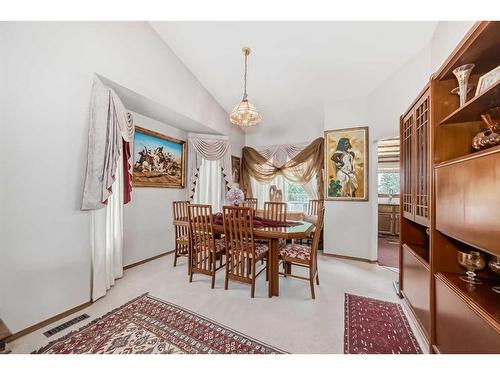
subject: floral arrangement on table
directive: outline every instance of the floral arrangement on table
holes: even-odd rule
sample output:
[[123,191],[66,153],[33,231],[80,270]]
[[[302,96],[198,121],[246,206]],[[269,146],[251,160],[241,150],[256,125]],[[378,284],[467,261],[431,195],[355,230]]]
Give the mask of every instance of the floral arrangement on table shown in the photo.
[[238,188],[233,187],[227,192],[226,197],[227,202],[228,202],[232,205],[238,206],[243,203],[245,198],[244,195],[243,191]]

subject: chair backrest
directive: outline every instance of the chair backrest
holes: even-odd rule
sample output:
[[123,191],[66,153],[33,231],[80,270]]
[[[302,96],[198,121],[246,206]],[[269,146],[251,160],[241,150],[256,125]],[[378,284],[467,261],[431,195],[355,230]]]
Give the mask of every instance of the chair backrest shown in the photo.
[[191,267],[208,271],[213,271],[214,257],[210,255],[215,251],[215,239],[214,235],[212,209],[211,205],[195,204],[188,204],[188,216],[191,239]]
[[249,260],[251,258],[255,259],[255,246],[253,234],[253,209],[249,207],[223,206],[223,219],[224,231],[226,242],[226,261],[227,273],[236,277],[249,279],[254,271],[254,267],[250,267]]
[[251,207],[254,211],[255,212],[257,210],[258,202],[257,198],[245,198],[244,203],[243,201],[243,206],[246,207]]
[[173,219],[176,220],[183,220],[187,221],[188,219],[188,207],[189,201],[174,201],[173,204]]
[[[188,221],[188,207],[189,201],[173,201],[173,220]],[[186,226],[178,225],[174,225],[175,235],[176,240],[180,238],[187,238],[189,233],[189,228]],[[184,252],[187,252],[187,247],[181,250],[184,250]]]
[[324,207],[324,201],[322,200],[309,200],[308,209],[307,215],[318,215],[319,210]]
[[264,208],[263,215],[265,219],[268,219],[280,221],[286,221],[287,213],[287,204],[283,202],[265,202],[264,204]]
[[324,216],[325,208],[321,207],[318,212],[317,215],[317,220],[313,236],[311,248],[311,256],[310,258],[312,262],[316,257],[322,230],[323,230]]

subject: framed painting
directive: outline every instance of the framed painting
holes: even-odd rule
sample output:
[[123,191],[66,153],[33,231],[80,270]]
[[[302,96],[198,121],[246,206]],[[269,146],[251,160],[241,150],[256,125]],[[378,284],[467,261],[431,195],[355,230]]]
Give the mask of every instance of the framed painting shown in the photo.
[[326,131],[324,135],[325,143],[325,200],[367,201],[369,196],[368,193],[368,168],[369,152],[368,145],[368,127],[358,127],[354,128],[338,129]]
[[231,156],[232,166],[232,177],[233,183],[240,184],[241,163],[241,158],[236,156]]
[[133,180],[133,186],[142,187],[184,188],[185,184],[186,152],[186,142],[152,131],[136,126],[134,136],[134,157]]

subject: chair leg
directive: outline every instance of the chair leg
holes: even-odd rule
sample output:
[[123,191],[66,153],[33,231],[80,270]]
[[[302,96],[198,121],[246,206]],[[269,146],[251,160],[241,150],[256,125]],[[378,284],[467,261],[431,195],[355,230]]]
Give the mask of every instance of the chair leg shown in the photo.
[[178,255],[177,254],[177,245],[176,248],[174,252],[174,261],[173,266],[176,267],[177,259]]
[[228,289],[229,273],[229,264],[227,256],[226,258],[225,275],[225,284],[224,289],[226,290]]
[[312,299],[315,299],[314,281],[314,275],[312,271],[312,268],[309,269],[310,275],[309,279],[310,283],[310,286]]
[[189,276],[189,281],[191,284],[193,276],[193,273],[192,270]]
[[[269,280],[269,262],[270,261],[266,260],[266,282],[270,281]],[[261,260],[264,261],[264,258]]]
[[251,298],[254,298],[255,290],[255,278],[252,279],[251,294]]
[[319,272],[317,264],[317,255],[315,261],[315,265],[316,281],[317,285],[319,285]]
[[215,280],[217,265],[217,257],[216,253],[212,253],[211,255],[212,263],[212,276],[211,285],[211,289],[214,289],[215,284]]

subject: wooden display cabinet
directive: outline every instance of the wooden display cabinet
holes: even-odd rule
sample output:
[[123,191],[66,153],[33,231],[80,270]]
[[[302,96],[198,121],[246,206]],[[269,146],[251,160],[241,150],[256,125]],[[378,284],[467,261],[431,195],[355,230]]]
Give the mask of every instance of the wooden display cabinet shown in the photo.
[[429,342],[430,351],[436,353],[500,353],[500,295],[492,290],[492,286],[500,286],[500,277],[486,268],[477,274],[483,284],[471,286],[458,278],[466,272],[457,262],[457,251],[481,251],[487,261],[493,256],[500,256],[500,145],[474,153],[471,145],[473,137],[485,127],[480,116],[489,109],[500,105],[500,83],[495,84],[475,97],[472,92],[466,103],[460,108],[459,97],[450,91],[459,85],[452,71],[457,67],[469,63],[475,64],[469,83],[476,86],[480,77],[500,65],[500,22],[478,22],[430,80],[429,87],[424,90],[401,118],[400,129],[402,143],[401,156],[402,177],[400,288]]
[[459,266],[457,260],[457,251],[482,251],[487,263],[492,255],[500,255],[500,145],[475,153],[471,146],[473,137],[486,126],[480,118],[488,109],[500,105],[499,84],[494,85],[477,96],[471,94],[466,103],[460,108],[458,96],[449,92],[458,85],[452,72],[456,67],[468,63],[475,65],[468,83],[476,85],[480,77],[500,64],[500,22],[481,22],[476,24],[439,70],[431,79],[432,114],[434,147],[433,158],[435,180],[431,208],[434,215],[431,227],[431,271],[433,276],[431,280],[431,338],[433,351],[443,353],[500,353],[500,296],[490,288],[494,285],[500,285],[500,278],[487,268],[477,274],[484,284],[471,286],[459,279],[459,274],[464,274],[466,270]]

